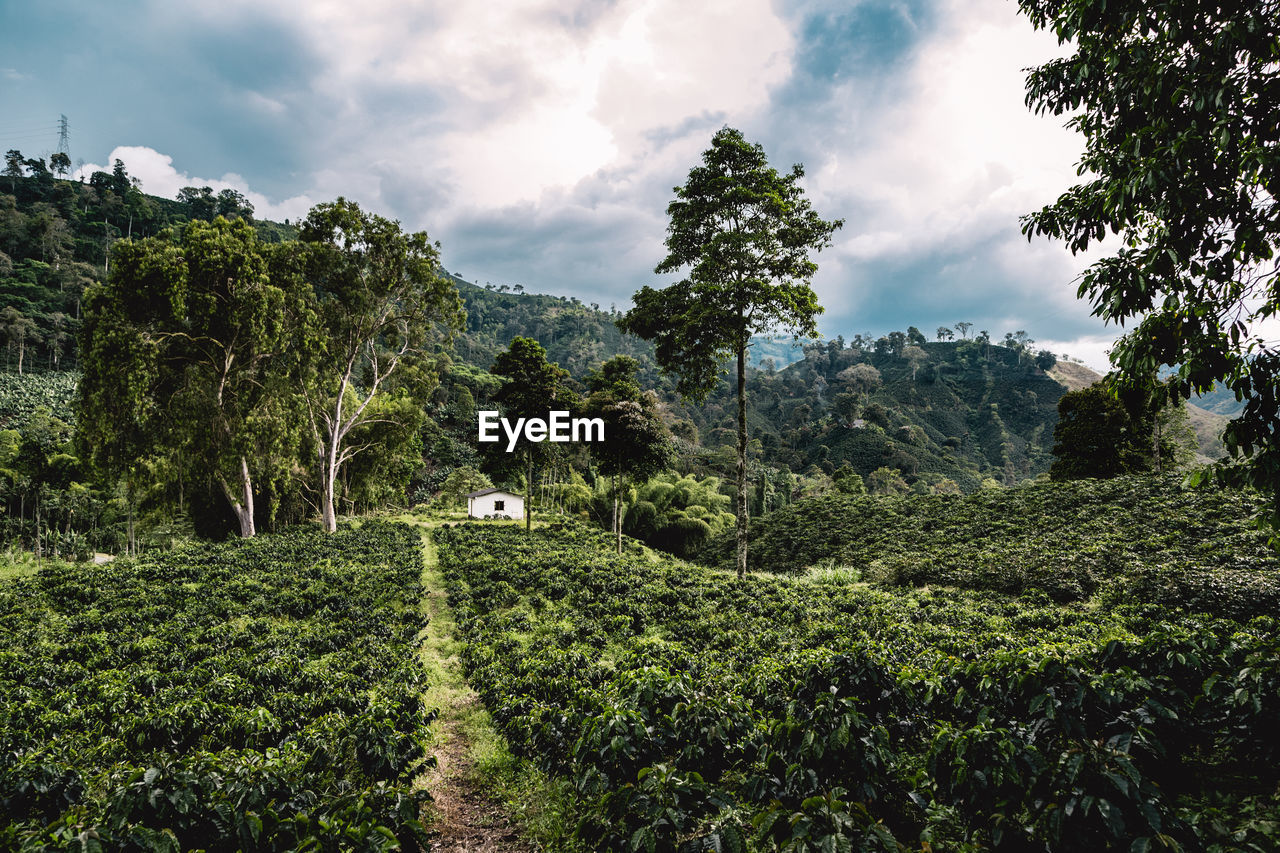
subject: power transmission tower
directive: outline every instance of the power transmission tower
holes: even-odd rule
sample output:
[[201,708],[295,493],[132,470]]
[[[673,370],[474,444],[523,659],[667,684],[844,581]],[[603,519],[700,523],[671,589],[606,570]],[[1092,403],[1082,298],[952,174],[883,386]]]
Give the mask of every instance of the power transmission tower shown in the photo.
[[69,130],[68,119],[66,115],[61,114],[59,124],[59,139],[57,153],[61,153],[67,155],[69,162]]

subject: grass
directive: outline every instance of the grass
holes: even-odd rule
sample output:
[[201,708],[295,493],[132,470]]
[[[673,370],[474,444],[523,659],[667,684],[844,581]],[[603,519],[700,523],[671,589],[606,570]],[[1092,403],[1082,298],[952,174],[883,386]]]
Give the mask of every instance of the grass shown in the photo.
[[9,579],[34,575],[40,568],[51,564],[64,565],[63,561],[45,557],[38,562],[30,551],[11,548],[4,552],[0,552],[0,581]]

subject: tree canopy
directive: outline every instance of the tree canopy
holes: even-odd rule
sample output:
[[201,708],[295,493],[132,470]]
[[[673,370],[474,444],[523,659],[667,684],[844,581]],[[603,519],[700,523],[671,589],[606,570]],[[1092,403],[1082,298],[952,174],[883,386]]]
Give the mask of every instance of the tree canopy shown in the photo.
[[[569,373],[557,365],[547,361],[545,349],[534,339],[517,336],[512,341],[508,350],[498,354],[490,371],[507,380],[493,397],[509,416],[519,418],[546,417],[550,410],[571,411],[577,407],[579,400],[567,383]],[[552,452],[554,446],[546,442],[533,442],[522,434],[517,444],[525,462],[527,490],[525,509],[526,530],[531,530],[533,474],[533,467],[536,459]]]
[[619,481],[629,479],[641,483],[660,472],[674,460],[674,453],[668,432],[659,415],[657,397],[651,392],[643,392],[636,378],[638,363],[630,356],[618,355],[606,362],[588,377],[588,386],[591,392],[584,404],[584,412],[589,417],[598,417],[604,422],[604,440],[591,446],[591,452],[601,472],[613,480],[613,523],[617,549],[621,553],[622,522],[619,504],[620,492]]
[[[300,383],[306,395],[312,441],[319,473],[322,524],[330,531],[336,529],[335,490],[341,468],[358,454],[381,443],[373,439],[359,440],[361,431],[379,433],[378,424],[393,426],[420,411],[407,397],[396,401],[400,390],[412,387],[420,393],[434,386],[443,357],[440,348],[465,321],[455,285],[440,273],[438,244],[432,243],[425,232],[405,233],[397,222],[364,212],[356,203],[341,199],[314,207],[301,227],[300,239],[305,248],[304,271],[313,292],[314,319],[309,332],[298,344],[309,349],[310,365]],[[405,438],[412,430],[395,430]]]
[[295,394],[283,382],[289,371],[284,366],[300,293],[285,280],[269,278],[267,251],[248,224],[218,219],[211,223],[197,222],[174,234],[117,244],[109,280],[87,293],[83,334],[84,374],[80,387],[79,430],[87,457],[103,474],[127,475],[139,462],[164,456],[173,458],[176,477],[216,483],[237,517],[242,537],[255,535],[254,479],[285,477],[297,447]]
[[1089,179],[1023,220],[1024,233],[1063,239],[1074,253],[1083,251],[1112,233],[1114,250],[1088,267],[1078,292],[1091,300],[1096,315],[1119,324],[1138,322],[1113,348],[1112,360],[1124,380],[1141,382],[1161,365],[1176,367],[1177,391],[1184,397],[1223,384],[1245,402],[1244,411],[1228,425],[1223,439],[1237,463],[1218,470],[1222,480],[1251,483],[1272,493],[1271,522],[1280,519],[1280,343],[1263,329],[1280,311],[1278,244],[1280,235],[1280,8],[1274,0],[1214,4],[1177,0],[1019,0],[1034,27],[1050,29],[1075,52],[1032,70],[1027,80],[1027,105],[1039,112],[1073,116],[1067,124],[1082,134],[1086,147],[1077,171]]

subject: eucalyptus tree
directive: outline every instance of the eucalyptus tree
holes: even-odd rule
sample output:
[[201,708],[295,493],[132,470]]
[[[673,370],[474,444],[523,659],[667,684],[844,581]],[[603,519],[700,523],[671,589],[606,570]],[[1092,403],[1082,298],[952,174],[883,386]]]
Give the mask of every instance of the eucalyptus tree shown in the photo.
[[5,307],[0,314],[0,322],[8,339],[10,347],[17,349],[17,371],[19,375],[23,374],[24,357],[29,342],[39,341],[40,337],[39,329],[34,320],[26,316],[15,306],[10,305]]
[[843,224],[841,220],[825,221],[813,210],[799,182],[805,171],[798,163],[785,176],[769,166],[762,146],[747,142],[740,131],[726,127],[717,132],[683,187],[675,187],[676,198],[668,205],[667,255],[654,271],[668,274],[688,267],[688,277],[661,290],[646,286],[634,295],[635,306],[618,321],[619,328],[655,342],[656,358],[663,371],[677,378],[676,388],[686,399],[703,400],[721,379],[725,360],[736,357],[738,414],[736,499],[738,573],[745,574],[747,554],[746,431],[746,351],[753,334],[783,329],[803,338],[816,336],[815,316],[822,310],[809,283],[817,269],[809,254],[830,245],[833,232]]
[[238,520],[241,537],[255,535],[255,479],[286,477],[297,451],[299,435],[297,398],[287,380],[294,320],[303,309],[304,296],[289,278],[268,276],[270,248],[261,244],[249,224],[218,219],[210,223],[193,221],[180,231],[138,241],[121,241],[114,247],[112,268],[106,282],[86,291],[80,353],[83,376],[79,386],[78,433],[83,458],[101,475],[124,478],[133,493],[148,459],[178,459],[177,477],[205,477],[221,491]]
[[362,211],[356,203],[341,198],[314,207],[300,227],[302,267],[311,289],[312,314],[308,329],[299,335],[298,347],[306,352],[306,365],[300,380],[317,470],[322,524],[329,532],[336,530],[335,488],[344,465],[357,455],[378,448],[376,425],[400,424],[412,414],[410,402],[434,386],[444,359],[443,350],[466,317],[456,287],[440,268],[438,243],[432,243],[425,232],[405,233],[398,222]]

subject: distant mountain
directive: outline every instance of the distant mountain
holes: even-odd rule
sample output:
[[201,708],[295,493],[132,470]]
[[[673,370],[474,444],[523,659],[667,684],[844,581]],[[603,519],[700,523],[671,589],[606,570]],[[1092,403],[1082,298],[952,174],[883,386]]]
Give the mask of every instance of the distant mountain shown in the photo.
[[[769,470],[829,475],[846,465],[864,477],[881,466],[898,469],[909,483],[952,486],[966,492],[978,489],[986,478],[1010,485],[1048,470],[1057,402],[1066,389],[1036,367],[1033,353],[979,342],[921,342],[913,363],[903,334],[894,343],[874,345],[859,335],[849,345],[841,338],[823,342],[802,342],[796,359],[790,338],[762,337],[753,342],[754,362],[763,365],[749,373],[749,429],[757,481],[766,482]],[[554,360],[579,379],[604,360],[622,352],[641,362],[643,384],[658,391],[674,431],[681,438],[686,470],[701,474],[730,475],[736,430],[736,395],[727,377],[702,405],[691,405],[677,398],[672,381],[659,373],[649,343],[619,334],[613,321],[619,316],[569,298],[523,294],[508,288],[481,288],[454,276],[468,311],[467,329],[457,348],[458,358],[483,371],[516,334],[538,339]],[[862,364],[878,376],[875,386],[860,390],[848,370]],[[483,388],[468,374],[469,393],[483,395]]]
[[804,347],[818,342],[810,339],[796,339],[789,335],[773,336],[754,336],[748,352],[748,364],[754,368],[762,368],[766,359],[772,359],[774,369],[779,370],[804,359]]
[[1244,402],[1236,400],[1234,393],[1222,386],[1217,386],[1214,391],[1198,396],[1197,405],[1206,411],[1229,418],[1239,415],[1244,410]]

